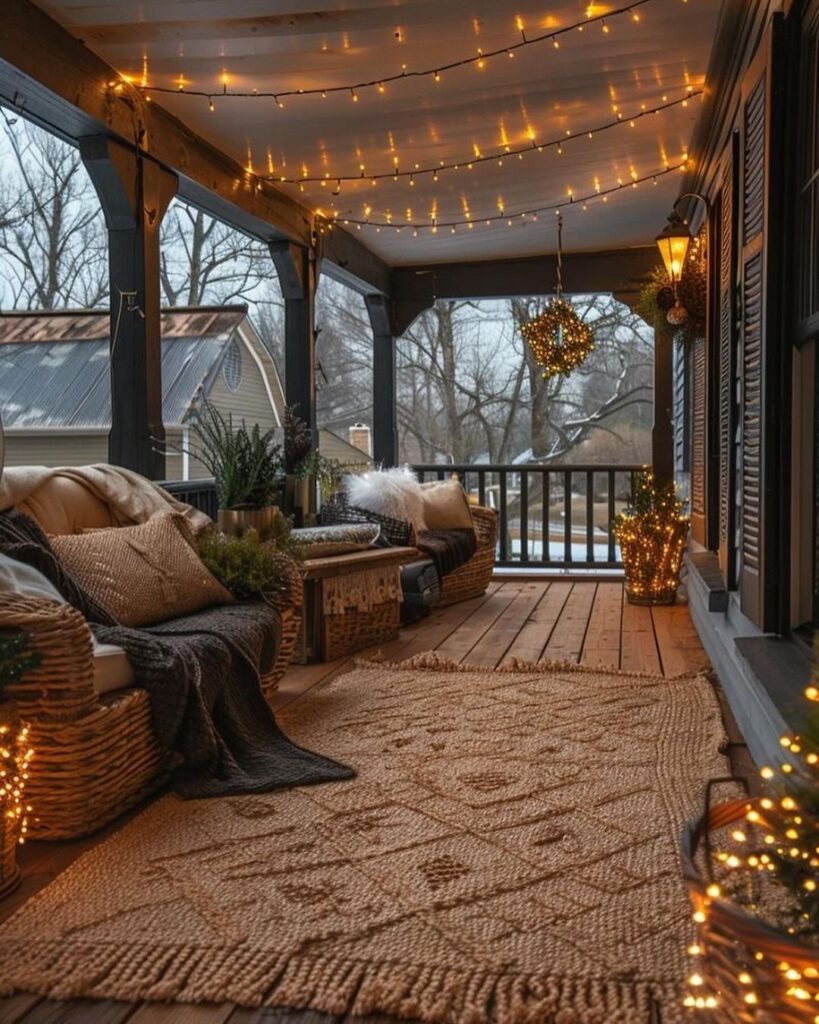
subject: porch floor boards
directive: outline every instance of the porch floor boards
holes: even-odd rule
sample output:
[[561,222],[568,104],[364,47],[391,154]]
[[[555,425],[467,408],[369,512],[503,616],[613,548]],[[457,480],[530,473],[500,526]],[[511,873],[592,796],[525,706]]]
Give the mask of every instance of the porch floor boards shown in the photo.
[[[484,596],[446,608],[433,610],[427,618],[401,630],[397,638],[356,656],[376,655],[397,662],[432,649],[456,661],[491,668],[516,658],[529,661],[567,659],[594,666],[675,676],[707,669],[710,663],[698,639],[685,604],[651,608],[632,606],[625,600],[622,581],[494,579]],[[0,1024],[304,1024],[398,1024],[383,1016],[352,1019],[284,1009],[247,1010],[230,1005],[138,1004],[81,1000],[59,1002],[23,994],[0,1000]],[[122,820],[94,836],[70,842],[31,842],[21,849],[22,886],[0,905],[0,923],[79,856],[121,826]],[[343,658],[329,663],[293,667],[282,680],[275,703],[286,725],[286,706],[310,698],[311,691],[351,668],[355,658]],[[723,701],[734,771],[747,773],[751,768],[745,745]]]

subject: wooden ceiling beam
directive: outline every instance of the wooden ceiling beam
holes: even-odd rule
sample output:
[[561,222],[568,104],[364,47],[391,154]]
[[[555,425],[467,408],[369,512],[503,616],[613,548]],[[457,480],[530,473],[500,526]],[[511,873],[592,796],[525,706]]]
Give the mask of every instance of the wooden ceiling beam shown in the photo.
[[[436,299],[485,299],[550,294],[554,291],[557,278],[557,261],[554,255],[459,263],[413,265],[393,269],[391,286],[393,333],[400,335],[424,309],[430,307]],[[657,249],[653,245],[613,251],[564,254],[563,259],[563,289],[568,293],[610,292],[632,306],[659,261]]]
[[[312,211],[269,184],[260,185],[237,161],[206,141],[156,102],[147,102],[138,91],[126,87],[116,91],[108,84],[118,80],[117,71],[29,0],[4,0],[0,29],[0,101],[54,133],[76,142],[85,137],[107,134],[131,146],[138,146],[144,155],[180,177],[179,195],[242,231],[265,241],[288,240],[310,247],[315,243],[315,220]],[[389,279],[389,268],[359,241],[336,227],[334,243],[328,247],[324,257],[334,263],[336,251],[345,262],[340,272],[359,283],[361,291],[382,292]]]

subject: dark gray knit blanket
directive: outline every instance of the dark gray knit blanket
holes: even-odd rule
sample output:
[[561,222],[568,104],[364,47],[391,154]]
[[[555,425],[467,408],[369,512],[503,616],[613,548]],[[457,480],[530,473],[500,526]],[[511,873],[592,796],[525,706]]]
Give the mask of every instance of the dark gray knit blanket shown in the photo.
[[154,730],[162,746],[182,757],[174,775],[174,788],[182,797],[205,797],[258,792],[272,789],[352,778],[355,773],[350,768],[293,744],[279,728],[260,687],[259,675],[271,665],[279,643],[280,621],[278,613],[264,602],[216,607],[150,627],[135,629],[120,625],[63,570],[40,527],[26,516],[11,512],[0,514],[0,552],[40,570],[70,603],[86,617],[98,641],[117,645],[125,650],[139,684],[149,692]]

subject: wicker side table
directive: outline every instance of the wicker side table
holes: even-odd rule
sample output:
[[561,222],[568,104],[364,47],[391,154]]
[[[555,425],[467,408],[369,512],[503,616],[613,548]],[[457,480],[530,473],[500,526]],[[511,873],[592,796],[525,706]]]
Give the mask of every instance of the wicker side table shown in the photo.
[[304,561],[304,608],[302,642],[299,662],[329,661],[353,653],[373,644],[394,638],[399,627],[401,598],[400,565],[418,558],[417,549],[410,547],[392,547],[366,550],[344,555]]

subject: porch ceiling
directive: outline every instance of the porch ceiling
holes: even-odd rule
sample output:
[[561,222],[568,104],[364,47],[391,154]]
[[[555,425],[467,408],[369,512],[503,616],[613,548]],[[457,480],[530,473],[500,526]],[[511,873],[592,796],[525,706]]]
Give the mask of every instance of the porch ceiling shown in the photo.
[[[358,0],[352,8],[345,0],[233,0],[228,12],[221,0],[39,0],[37,4],[121,72],[155,86],[175,87],[182,75],[187,88],[215,93],[213,113],[204,98],[158,93],[152,97],[217,146],[255,170],[293,177],[331,175],[331,187],[282,185],[303,202],[346,218],[365,219],[364,205],[371,207],[370,219],[404,221],[409,207],[414,220],[463,220],[468,209],[476,229],[401,231],[363,226],[359,238],[392,265],[526,256],[555,250],[554,213],[485,226],[482,219],[497,215],[500,202],[509,216],[564,200],[570,188],[577,197],[649,175],[684,159],[700,107],[699,98],[627,124],[631,115],[702,88],[722,0],[647,0],[631,14],[610,15],[605,33],[599,22],[561,37],[559,50],[547,41],[488,61],[482,70],[473,65],[445,72],[439,84],[430,76],[359,91],[356,103],[349,92],[289,98],[281,110],[270,98],[219,98],[225,71],[229,89],[267,92],[339,86],[447,63],[518,42],[517,15],[529,37],[616,10],[625,0],[604,4],[565,0],[517,0],[514,7],[492,0]],[[569,252],[612,249],[649,243],[663,222],[682,180],[675,172],[589,203],[565,207],[564,245]],[[416,175],[414,187],[406,179],[349,183],[333,196],[336,175],[391,171],[396,156],[400,171],[457,161],[527,145],[533,133],[538,143],[589,130],[616,117],[619,110],[626,124],[564,143],[562,156],[554,147],[461,170]]]

